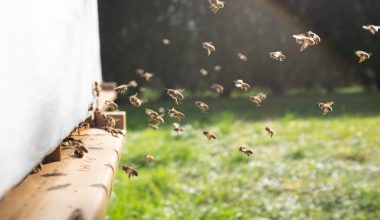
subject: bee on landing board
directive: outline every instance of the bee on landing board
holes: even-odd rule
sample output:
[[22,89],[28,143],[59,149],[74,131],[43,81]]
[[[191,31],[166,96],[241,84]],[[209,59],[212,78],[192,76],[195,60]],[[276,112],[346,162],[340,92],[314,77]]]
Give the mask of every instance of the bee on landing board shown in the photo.
[[265,129],[270,136],[270,137],[274,137],[273,136],[275,133],[273,129],[269,127],[266,126]]
[[212,42],[203,42],[202,45],[203,48],[207,50],[208,57],[209,56],[210,56],[212,52],[215,52],[215,48],[216,49],[214,45],[213,46]]
[[244,82],[243,80],[239,79],[232,81],[235,83],[235,87],[239,88],[244,91],[248,91],[249,88],[250,90],[250,86],[249,84]]
[[216,139],[216,135],[206,130],[204,130],[203,133],[204,137],[205,135],[209,141],[212,139]]
[[196,101],[195,103],[197,107],[201,110],[202,113],[207,113],[209,109],[209,106],[205,103],[201,101]]
[[142,104],[143,103],[142,100],[141,100],[136,96],[138,95],[136,92],[136,94],[129,97],[129,100],[131,104],[135,107],[140,107]]
[[170,117],[177,119],[179,121],[186,116],[181,112],[180,112],[174,108],[170,109],[168,112]]
[[154,162],[155,158],[151,155],[146,155],[146,160],[149,162]]
[[335,103],[332,101],[325,103],[318,103],[319,108],[322,110],[322,115],[326,115],[328,113],[333,111],[333,108],[331,106]]
[[249,149],[251,148],[246,147],[243,145],[239,147],[239,151],[247,155],[248,156],[252,155],[253,154],[253,150]]
[[269,54],[270,58],[272,58],[273,59],[281,62],[285,60],[286,58],[284,54],[283,55],[282,51],[278,51],[274,52],[270,52]]
[[358,51],[354,51],[357,57],[358,55],[359,59],[359,63],[361,63],[368,59],[372,56],[372,53],[364,52],[366,51],[356,50]]
[[138,175],[138,173],[135,167],[130,166],[125,164],[125,165],[122,166],[122,168],[126,173],[128,176],[128,178],[135,176],[137,177]]
[[215,90],[218,94],[222,94],[224,90],[224,87],[222,85],[218,84],[213,84],[210,88]]
[[114,102],[110,100],[106,100],[105,103],[105,104],[107,107],[107,109],[112,109],[110,110],[114,111],[118,109],[118,105]]
[[104,127],[103,129],[108,133],[115,137],[118,137],[119,134],[123,136],[124,136],[123,132],[119,129],[110,127]]

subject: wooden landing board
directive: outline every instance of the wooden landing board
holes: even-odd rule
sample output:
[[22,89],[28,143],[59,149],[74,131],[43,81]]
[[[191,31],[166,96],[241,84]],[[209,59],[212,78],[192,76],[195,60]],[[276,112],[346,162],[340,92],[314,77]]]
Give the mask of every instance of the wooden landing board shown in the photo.
[[[0,202],[0,219],[42,220],[79,219],[104,219],[115,173],[118,169],[119,158],[124,138],[124,136],[114,137],[102,130],[97,128],[92,128],[81,132],[81,136],[74,136],[74,138],[82,140],[89,151],[83,158],[79,158],[73,157],[73,149],[64,149],[62,152],[63,160],[44,165],[42,170],[37,173],[27,176],[26,179],[6,195]],[[125,115],[126,112],[120,112]]]

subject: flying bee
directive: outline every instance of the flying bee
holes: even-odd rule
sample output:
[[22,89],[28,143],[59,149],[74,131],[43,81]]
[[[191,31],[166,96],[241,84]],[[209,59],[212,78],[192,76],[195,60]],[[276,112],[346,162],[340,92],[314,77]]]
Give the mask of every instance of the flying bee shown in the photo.
[[248,156],[252,155],[253,154],[253,150],[249,148],[244,146],[245,145],[243,145],[239,147],[239,151],[247,155]]
[[159,106],[158,111],[160,114],[164,114],[166,112],[165,109],[166,108],[160,107]]
[[178,134],[180,134],[185,131],[184,130],[181,126],[180,128],[180,125],[177,123],[173,123],[173,128],[174,126],[173,130]]
[[126,173],[127,175],[128,173],[128,178],[135,176],[137,177],[138,176],[138,172],[137,172],[136,168],[135,168],[131,166],[129,166],[125,164],[125,165],[122,166],[122,168]]
[[363,29],[368,31],[372,34],[374,35],[379,31],[380,27],[380,26],[372,25],[366,25],[368,26],[363,25],[362,27]]
[[151,155],[146,155],[146,160],[149,162],[154,162],[155,158]]
[[100,85],[97,81],[94,82],[93,91],[95,96],[98,97],[99,97],[100,93],[102,90],[101,86]]
[[119,133],[121,135],[124,135],[122,131],[120,129],[109,127],[104,127],[103,129],[108,133],[115,137],[118,137]]
[[142,104],[142,100],[140,100],[137,96],[138,94],[137,93],[134,95],[129,97],[129,100],[131,104],[135,107],[140,107]]
[[95,117],[96,118],[100,118],[104,120],[106,120],[106,115],[104,114],[105,113],[99,110],[101,109],[97,108],[96,108],[94,113]]
[[122,85],[121,85],[115,88],[114,91],[123,95],[124,94],[126,93],[128,89],[128,85],[124,84]]
[[206,76],[208,73],[208,71],[207,70],[202,68],[201,70],[200,68],[200,74],[201,72],[202,76]]
[[214,69],[215,72],[220,72],[222,68],[220,65],[215,65],[213,69]]
[[248,91],[248,90],[250,87],[251,86],[243,81],[244,80],[239,79],[232,82],[236,83],[235,84],[235,87],[239,88],[244,91]]
[[148,124],[148,127],[154,130],[158,130],[159,128],[159,123],[155,124]]
[[218,94],[222,94],[224,90],[224,87],[222,85],[218,84],[213,84],[210,88],[214,89]]
[[258,93],[258,94],[254,96],[250,96],[250,100],[255,104],[256,104],[257,107],[260,107],[261,106],[261,102],[266,99],[267,95],[264,93]]
[[152,73],[146,72],[142,74],[141,77],[145,79],[143,80],[149,81],[154,75],[154,73]]
[[138,68],[134,71],[139,75],[141,75],[145,72],[144,69]]
[[221,8],[224,8],[224,2],[219,0],[209,0],[210,6],[210,10],[211,8],[212,13],[216,14]]
[[205,113],[209,110],[209,106],[205,103],[200,101],[196,101],[195,103],[198,108],[203,112],[201,113]]
[[139,85],[138,84],[135,80],[130,81],[127,85],[127,87],[135,88]]
[[212,52],[215,52],[215,46],[211,43],[213,42],[203,42],[202,45],[203,48],[207,50],[208,56],[211,55]]
[[328,113],[333,111],[333,108],[331,106],[335,103],[332,101],[325,103],[318,103],[319,106],[322,111],[322,114],[325,115]]
[[164,38],[163,40],[162,38],[162,43],[167,46],[170,44],[170,40],[166,38]]
[[159,114],[153,110],[151,109],[146,108],[145,111],[145,112],[150,118],[154,117],[157,117]]
[[248,61],[247,60],[247,56],[241,53],[238,53],[237,55],[240,60],[244,62]]
[[168,112],[170,117],[174,118],[180,121],[181,119],[185,117],[185,115],[181,112],[178,111],[174,108],[170,109]]
[[275,133],[273,129],[269,127],[266,126],[265,129],[267,132],[269,136],[270,134],[270,138],[271,136],[272,138]]
[[370,53],[363,51],[357,50],[359,51],[354,51],[355,53],[359,58],[359,63],[361,63],[365,61],[365,60],[370,58],[372,55],[372,53]]
[[315,33],[311,31],[307,31],[309,32],[306,32],[309,37],[311,37],[315,44],[316,45],[320,43],[321,42],[321,38]]
[[181,102],[184,98],[184,95],[181,93],[185,90],[175,89],[177,90],[173,89],[165,89],[167,90],[167,94],[175,101],[177,105],[181,104]]
[[315,43],[313,39],[313,38],[306,36],[303,34],[296,34],[298,35],[293,35],[293,38],[295,38],[297,43],[300,45],[301,45],[300,50],[300,52],[304,51],[309,45],[315,45]]
[[276,60],[281,62],[286,59],[285,55],[281,52],[283,51],[278,51],[274,52],[270,52],[269,54],[272,59]]
[[110,100],[106,100],[105,103],[105,105],[108,107],[106,108],[110,108],[113,112],[114,111],[118,109],[118,105],[114,102]]
[[203,133],[204,137],[205,135],[209,141],[212,139],[216,139],[216,135],[206,130],[204,130]]

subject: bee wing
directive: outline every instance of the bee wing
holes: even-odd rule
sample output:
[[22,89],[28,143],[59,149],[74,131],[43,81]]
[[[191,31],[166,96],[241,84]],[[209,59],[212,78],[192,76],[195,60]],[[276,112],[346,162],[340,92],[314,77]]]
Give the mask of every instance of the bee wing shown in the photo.
[[329,101],[331,102],[327,102],[326,104],[331,106],[332,105],[334,104],[334,101]]
[[309,45],[307,42],[303,42],[300,48],[300,52],[304,51]]

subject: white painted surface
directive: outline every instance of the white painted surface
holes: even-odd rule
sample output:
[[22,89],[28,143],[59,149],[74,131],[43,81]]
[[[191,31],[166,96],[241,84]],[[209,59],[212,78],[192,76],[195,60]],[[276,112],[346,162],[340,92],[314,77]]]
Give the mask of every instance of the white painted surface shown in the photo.
[[87,106],[93,99],[91,91],[93,80],[101,81],[97,5],[97,0],[12,0],[0,2],[0,103],[0,197],[21,180],[43,159],[46,154],[50,153],[73,128],[80,121],[87,115]]

